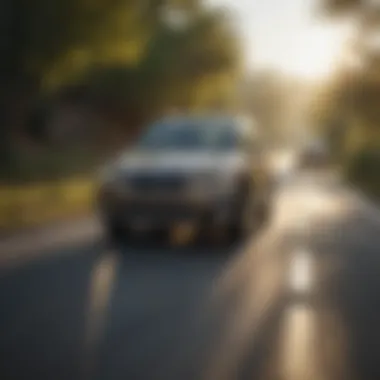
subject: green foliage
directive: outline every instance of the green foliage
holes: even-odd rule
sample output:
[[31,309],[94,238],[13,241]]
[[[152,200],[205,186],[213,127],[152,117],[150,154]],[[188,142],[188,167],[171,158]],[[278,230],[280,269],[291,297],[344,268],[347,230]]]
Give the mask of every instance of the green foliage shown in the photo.
[[346,166],[346,176],[352,183],[360,187],[373,197],[380,199],[380,181],[378,173],[380,165],[380,150],[378,146],[377,148],[368,149],[364,149],[351,157]]
[[357,135],[358,125],[362,130],[362,135],[366,134],[371,135],[379,131],[380,119],[380,110],[378,106],[380,99],[380,60],[377,52],[366,47],[374,27],[380,27],[380,21],[377,17],[377,11],[370,6],[370,1],[365,3],[358,0],[321,0],[322,8],[334,15],[345,15],[348,10],[351,16],[351,20],[356,20],[358,26],[356,35],[352,43],[352,48],[357,57],[363,64],[362,68],[343,70],[338,74],[328,86],[323,89],[316,100],[318,104],[314,111],[316,120],[327,127],[327,133],[332,123],[344,125],[346,129],[355,129],[354,133]]
[[[371,7],[370,2],[364,3],[358,0],[326,0],[321,2],[326,10],[337,15],[345,14],[349,10],[352,18],[357,21],[359,26],[354,44],[355,52],[363,64],[363,68],[356,71],[354,75],[341,76],[340,80],[335,83],[330,92],[334,94],[325,108],[324,117],[325,121],[332,120],[345,125],[339,136],[339,147],[343,151],[342,158],[347,177],[351,182],[359,186],[370,194],[380,198],[380,183],[378,173],[380,165],[380,74],[380,61],[377,49],[369,48],[368,43],[374,30],[378,30],[380,23],[380,13],[376,2],[371,2],[376,7]],[[327,131],[332,135],[331,128],[327,127]]]
[[[119,124],[134,132],[147,120],[174,107],[183,108],[206,108],[215,105],[227,105],[231,103],[236,80],[240,69],[240,53],[238,39],[225,14],[205,6],[205,1],[197,0],[24,0],[6,0],[2,4],[5,17],[0,21],[3,28],[2,61],[0,65],[0,77],[8,83],[0,90],[0,116],[5,117],[0,122],[0,166],[0,170],[10,176],[12,171],[28,166],[28,163],[20,163],[19,151],[14,148],[14,127],[19,116],[12,113],[20,99],[19,94],[26,94],[29,109],[47,99],[48,108],[68,88],[80,87],[84,98],[98,111],[105,109],[119,118]],[[43,135],[45,129],[40,126],[45,117],[38,112],[31,117],[28,130],[35,135]],[[177,13],[175,18],[171,15],[174,9]],[[13,91],[17,96],[8,96]]]
[[54,1],[44,0],[29,1],[25,0],[9,0],[11,33],[6,35],[9,48],[4,57],[15,70],[17,75],[31,75],[41,79],[51,85],[59,81],[56,76],[64,76],[69,77],[86,68],[89,64],[99,60],[116,59],[118,54],[114,51],[126,50],[142,36],[141,26],[142,18],[138,11],[140,7],[138,1],[122,0],[100,0],[91,2],[87,0],[58,0]]
[[322,5],[322,9],[330,15],[337,16],[344,15],[350,12],[357,10],[357,9],[361,4],[361,0],[323,0],[321,1]]
[[12,169],[11,173],[3,173],[4,168],[0,167],[0,183],[4,182],[18,184],[16,183],[24,184],[37,181],[55,181],[66,178],[70,178],[74,176],[85,176],[90,175],[101,162],[102,156],[95,149],[83,149],[83,147],[69,147],[57,149],[46,148],[31,155],[27,153],[19,152],[14,155]]
[[[4,36],[7,48],[3,53],[3,71],[14,71],[15,76],[31,75],[48,87],[56,87],[71,81],[76,82],[89,68],[113,66],[118,64],[141,65],[141,73],[157,80],[164,70],[167,73],[181,65],[187,66],[187,72],[192,68],[199,73],[233,64],[233,55],[231,49],[231,31],[226,31],[226,22],[221,14],[206,11],[202,3],[197,0],[148,0],[144,2],[137,0],[54,0],[37,0],[32,2],[25,0],[8,0],[9,32]],[[189,21],[185,28],[173,29],[162,16],[173,6],[177,7]]]
[[[90,85],[91,90],[107,98],[111,97],[114,103],[118,103],[146,115],[152,114],[171,107],[192,107],[196,101],[203,97],[200,93],[205,90],[205,85],[213,89],[213,95],[206,106],[229,95],[238,72],[240,55],[234,34],[228,28],[221,14],[204,12],[193,17],[191,26],[184,29],[176,30],[163,23],[156,24],[155,31],[144,47],[139,61],[134,65],[101,66],[92,71],[86,80]],[[229,87],[227,93],[220,91],[220,87],[217,82],[223,80],[227,75],[230,79]]]

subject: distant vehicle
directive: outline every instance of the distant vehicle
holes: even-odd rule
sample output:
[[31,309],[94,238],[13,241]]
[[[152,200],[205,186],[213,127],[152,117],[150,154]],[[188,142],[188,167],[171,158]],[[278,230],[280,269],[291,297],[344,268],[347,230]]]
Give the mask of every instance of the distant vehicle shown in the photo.
[[329,161],[329,154],[328,147],[323,142],[319,141],[313,141],[305,145],[301,151],[300,158],[300,167],[321,167],[327,165]]
[[296,152],[289,148],[284,148],[281,150],[275,151],[270,154],[268,158],[271,170],[273,174],[273,178],[276,182],[278,184],[282,183],[285,180],[291,177],[297,169],[297,163],[298,165],[297,159]]
[[169,232],[171,227],[183,223],[196,225],[202,234],[208,235],[216,228],[224,228],[230,237],[236,238],[249,232],[254,225],[265,217],[269,208],[269,179],[261,158],[260,145],[253,125],[245,118],[210,116],[197,117],[193,116],[176,116],[163,119],[150,125],[137,141],[137,143],[117,160],[105,168],[101,175],[101,184],[98,200],[101,217],[110,238],[114,241],[127,236],[136,230]]

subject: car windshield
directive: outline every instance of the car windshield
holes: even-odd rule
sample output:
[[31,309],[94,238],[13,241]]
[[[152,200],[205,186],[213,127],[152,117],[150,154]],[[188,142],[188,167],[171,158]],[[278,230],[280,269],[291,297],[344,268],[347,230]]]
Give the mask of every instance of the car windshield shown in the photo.
[[187,150],[201,150],[205,149],[222,150],[230,150],[236,148],[237,144],[237,135],[235,130],[231,124],[212,124],[211,122],[205,123],[186,122],[176,123],[162,123],[154,124],[139,140],[137,146],[141,149],[164,149]]

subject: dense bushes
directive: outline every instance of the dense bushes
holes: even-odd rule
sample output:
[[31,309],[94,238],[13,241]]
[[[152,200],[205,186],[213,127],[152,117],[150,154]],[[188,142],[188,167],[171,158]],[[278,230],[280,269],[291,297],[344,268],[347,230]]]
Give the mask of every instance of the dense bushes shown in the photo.
[[370,195],[380,200],[380,146],[378,147],[364,149],[352,156],[346,167],[346,175],[349,181],[356,186],[358,186]]
[[11,184],[26,184],[31,182],[50,181],[54,181],[68,178],[90,176],[96,167],[98,167],[104,158],[94,150],[87,150],[79,147],[77,148],[55,149],[51,148],[42,150],[33,154],[25,153],[18,153],[14,155],[11,167],[0,166],[0,177],[2,183]]

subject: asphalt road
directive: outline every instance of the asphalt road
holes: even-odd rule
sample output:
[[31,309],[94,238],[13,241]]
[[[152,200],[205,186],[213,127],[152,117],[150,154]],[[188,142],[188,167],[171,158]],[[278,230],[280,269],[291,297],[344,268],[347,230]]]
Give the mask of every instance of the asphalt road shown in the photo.
[[86,220],[10,238],[0,242],[0,379],[143,379],[188,380],[300,379],[369,380],[380,378],[380,344],[378,322],[380,315],[380,264],[380,215],[375,209],[326,173],[300,175],[282,184],[276,196],[271,221],[247,241],[232,247],[217,247],[151,244],[110,248],[103,243],[101,229],[95,220]]

